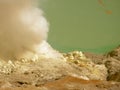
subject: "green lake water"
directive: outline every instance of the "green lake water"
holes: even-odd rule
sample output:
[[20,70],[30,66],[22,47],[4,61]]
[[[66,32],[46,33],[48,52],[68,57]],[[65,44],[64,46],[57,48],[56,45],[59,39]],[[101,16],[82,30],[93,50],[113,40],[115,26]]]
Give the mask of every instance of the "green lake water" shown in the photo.
[[[54,48],[62,52],[66,52],[74,50],[78,50],[91,52],[98,53],[103,53],[107,52],[111,50],[120,44],[120,0],[102,0],[105,6],[101,6],[103,5],[99,3],[98,0],[42,0],[40,3],[45,15],[50,25],[50,29],[48,37],[48,41],[51,45]],[[110,13],[107,13],[107,11],[110,11]]]

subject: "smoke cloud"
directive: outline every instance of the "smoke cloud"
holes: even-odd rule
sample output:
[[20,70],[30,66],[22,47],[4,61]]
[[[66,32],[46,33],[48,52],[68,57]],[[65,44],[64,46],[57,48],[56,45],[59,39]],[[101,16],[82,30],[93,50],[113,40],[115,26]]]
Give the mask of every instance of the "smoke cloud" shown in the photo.
[[46,40],[47,39],[48,25],[47,21],[43,15],[43,14],[42,10],[37,7],[37,1],[35,0],[0,0],[0,58],[4,60],[12,60],[16,59],[21,58],[27,54],[25,53],[29,53],[33,54],[37,52],[36,47],[40,45],[42,41]]

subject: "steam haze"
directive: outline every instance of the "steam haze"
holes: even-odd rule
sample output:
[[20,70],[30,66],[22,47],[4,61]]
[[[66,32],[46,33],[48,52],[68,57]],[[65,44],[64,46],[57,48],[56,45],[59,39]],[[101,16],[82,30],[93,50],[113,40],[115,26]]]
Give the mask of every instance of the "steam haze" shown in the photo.
[[25,53],[33,53],[33,54],[37,52],[36,47],[39,46],[42,41],[47,39],[48,25],[47,21],[46,20],[43,15],[43,13],[38,7],[37,9],[36,1],[34,0],[0,0],[0,58],[4,60],[11,60],[19,58],[21,58],[27,54]]

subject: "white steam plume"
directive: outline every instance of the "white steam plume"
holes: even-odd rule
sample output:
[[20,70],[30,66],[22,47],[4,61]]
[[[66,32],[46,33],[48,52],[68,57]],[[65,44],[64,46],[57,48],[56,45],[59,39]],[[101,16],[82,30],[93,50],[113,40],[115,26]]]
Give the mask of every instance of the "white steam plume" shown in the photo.
[[4,60],[12,60],[16,59],[21,58],[27,54],[25,53],[33,53],[33,54],[37,52],[36,49],[37,45],[38,47],[42,41],[46,40],[47,36],[48,28],[48,24],[46,20],[43,15],[42,11],[38,8],[37,8],[36,4],[36,0],[0,0],[0,58]]

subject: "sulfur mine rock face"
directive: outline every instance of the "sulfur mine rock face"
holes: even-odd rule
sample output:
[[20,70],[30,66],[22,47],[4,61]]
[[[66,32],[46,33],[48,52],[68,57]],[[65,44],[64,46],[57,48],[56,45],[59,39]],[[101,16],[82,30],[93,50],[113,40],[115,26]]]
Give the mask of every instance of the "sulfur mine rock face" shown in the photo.
[[90,53],[85,53],[87,52],[84,53],[86,57],[91,59],[94,63],[99,64],[99,65],[104,64],[107,69],[108,73],[107,80],[112,81],[116,81],[120,82],[120,46],[118,46],[118,47],[111,51],[106,54],[100,55],[98,55]]
[[[40,73],[38,74],[44,74],[42,75],[43,77],[46,76],[46,78],[48,74],[48,77],[50,74],[54,76],[54,75],[57,76],[57,72],[59,75],[60,71],[61,73],[62,74],[58,76],[61,76],[65,74],[61,72],[62,71],[64,72],[64,69],[70,66],[65,62],[64,57],[60,53],[53,49],[52,48],[48,43],[44,41],[40,46],[39,49],[39,53],[38,51],[36,55],[31,55],[32,58],[30,59],[22,58],[19,60],[13,61],[9,60],[8,62],[1,60],[0,63],[0,71],[1,75],[4,74],[13,74],[18,73],[22,74],[27,73],[31,73],[35,71],[36,73],[36,71]],[[52,77],[52,76],[50,77],[51,79]],[[44,75],[45,73],[46,75]]]
[[108,72],[109,74],[107,79],[109,80],[118,81],[120,82],[120,46],[117,47],[117,48],[110,52],[106,55],[105,64],[108,69]]
[[[81,74],[80,73],[81,78],[83,78],[89,80],[106,80],[107,74],[107,69],[104,64],[100,65],[93,63],[91,59],[87,58],[86,57],[83,53],[78,51],[73,51],[75,52],[71,52],[67,54],[64,54],[64,56],[67,60],[67,62],[71,64],[71,66],[75,67],[73,66],[77,65],[78,67],[78,69]],[[73,65],[74,62],[75,65]]]
[[120,61],[116,60],[117,59],[110,57],[112,58],[107,58],[105,64],[108,69],[108,75],[107,79],[110,80],[115,81],[119,81],[120,83]]
[[[110,82],[106,81],[106,79],[118,81],[119,75],[120,74],[116,72],[119,71],[119,63],[116,62],[116,59],[106,58],[101,62],[103,63],[95,63],[93,59],[92,61],[92,58],[85,57],[87,56],[81,52],[77,51],[62,54],[52,48],[47,42],[43,42],[39,47],[39,51],[37,56],[33,56],[33,59],[27,60],[29,59],[22,58],[21,60],[4,62],[5,61],[0,61],[0,89],[3,90],[9,90],[13,89],[18,90],[79,90],[83,89],[88,90],[119,90],[120,88],[120,83],[118,82]],[[117,77],[114,76],[116,75]]]
[[66,62],[66,60],[63,56],[63,55],[58,52],[51,47],[47,42],[43,42],[39,48],[39,52],[37,52],[37,57],[36,55],[31,59],[22,58],[19,60],[12,60],[14,61],[9,60],[8,62],[0,60],[0,81],[2,82],[4,81],[10,84],[9,88],[10,87],[16,87],[24,85],[31,85],[38,86],[50,81],[53,81],[61,78],[67,75],[72,76],[74,76],[80,78],[80,77],[82,78],[80,71],[75,68],[76,66],[74,67],[70,65],[70,64]]

